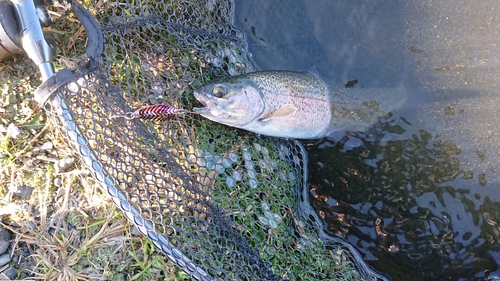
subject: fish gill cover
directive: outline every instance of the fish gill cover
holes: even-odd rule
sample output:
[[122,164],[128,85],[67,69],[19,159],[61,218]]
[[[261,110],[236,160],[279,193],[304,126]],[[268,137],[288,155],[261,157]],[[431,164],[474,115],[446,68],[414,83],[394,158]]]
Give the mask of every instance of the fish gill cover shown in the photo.
[[194,114],[178,114],[163,122],[131,118],[116,118],[143,107],[158,104],[169,104],[174,108],[190,110],[197,105],[192,93],[194,89],[214,79],[256,70],[246,56],[246,43],[241,32],[232,27],[233,1],[86,1],[80,4],[71,1],[69,17],[78,17],[88,35],[87,53],[40,86],[37,92],[38,99],[44,102],[52,121],[58,126],[102,187],[132,223],[174,262],[196,280],[354,280],[383,278],[369,269],[351,246],[324,234],[319,220],[311,208],[304,188],[307,177],[307,156],[299,142],[262,137],[214,123]]

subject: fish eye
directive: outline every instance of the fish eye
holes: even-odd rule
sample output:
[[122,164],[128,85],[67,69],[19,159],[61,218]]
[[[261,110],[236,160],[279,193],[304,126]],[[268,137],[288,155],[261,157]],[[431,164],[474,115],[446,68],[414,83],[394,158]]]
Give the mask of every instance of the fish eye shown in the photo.
[[225,90],[224,87],[220,85],[217,85],[213,88],[212,93],[213,95],[218,98],[222,98],[225,94]]

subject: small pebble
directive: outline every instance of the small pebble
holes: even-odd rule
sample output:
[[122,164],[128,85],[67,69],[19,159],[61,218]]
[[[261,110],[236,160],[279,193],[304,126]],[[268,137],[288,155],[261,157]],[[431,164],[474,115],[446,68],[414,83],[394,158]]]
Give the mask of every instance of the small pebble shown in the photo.
[[30,199],[32,194],[33,194],[34,188],[29,186],[23,185],[23,188],[19,196],[21,200],[26,200]]
[[12,123],[8,126],[7,130],[7,134],[13,138],[13,139],[17,139],[20,135],[21,134],[21,130],[16,126]]
[[54,186],[59,187],[62,185],[62,182],[60,178],[58,177],[57,176],[54,180]]
[[70,168],[73,163],[75,162],[75,158],[71,157],[66,157],[56,162],[55,167],[55,171],[56,173],[60,173],[65,171],[69,168]]
[[6,189],[7,187],[8,192],[13,193],[19,193],[21,189],[21,185],[19,184],[9,182],[9,183],[6,184]]
[[30,198],[34,190],[35,189],[26,185],[13,183],[7,183],[6,187],[11,194],[14,194],[18,196],[22,200],[26,200]]
[[11,235],[9,231],[4,228],[0,226],[0,254],[2,254],[6,252],[10,244]]
[[50,227],[47,232],[48,232],[49,235],[53,236],[55,233],[56,229],[52,227]]
[[30,230],[34,230],[35,228],[35,224],[33,222],[29,221],[27,222],[27,226],[28,226]]
[[46,142],[42,145],[41,149],[46,151],[51,152],[53,148],[53,143],[49,141],[50,142]]
[[10,266],[10,267],[3,271],[2,273],[11,280],[12,280],[16,279],[17,275],[17,271],[14,267]]
[[17,203],[8,203],[1,207],[0,208],[0,215],[11,215],[16,213],[16,212],[20,211],[21,208],[20,207]]
[[2,266],[10,262],[10,255],[7,253],[0,255],[0,266]]
[[131,231],[131,235],[136,236],[141,236],[142,234],[136,226],[133,226],[132,230]]

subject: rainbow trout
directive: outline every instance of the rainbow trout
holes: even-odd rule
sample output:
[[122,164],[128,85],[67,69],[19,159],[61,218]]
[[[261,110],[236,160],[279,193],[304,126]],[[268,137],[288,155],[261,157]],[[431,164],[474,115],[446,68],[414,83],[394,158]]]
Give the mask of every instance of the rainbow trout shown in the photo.
[[406,93],[403,86],[392,88],[347,88],[343,86],[329,84],[310,72],[274,71],[262,71],[235,76],[214,84],[207,85],[194,92],[195,98],[205,106],[200,108],[194,108],[195,112],[212,121],[243,129],[260,134],[278,137],[302,139],[317,139],[340,130],[359,131],[363,130],[377,119],[403,104],[406,99]]

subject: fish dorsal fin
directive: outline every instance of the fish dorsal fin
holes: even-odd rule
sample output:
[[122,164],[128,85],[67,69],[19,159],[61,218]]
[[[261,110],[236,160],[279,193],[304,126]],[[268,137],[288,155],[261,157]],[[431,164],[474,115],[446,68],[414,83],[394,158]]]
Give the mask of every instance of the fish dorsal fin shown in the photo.
[[290,104],[285,104],[273,113],[272,114],[267,116],[260,120],[263,121],[268,121],[275,118],[283,117],[291,115],[297,111],[297,108],[294,106]]

